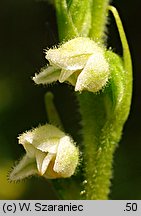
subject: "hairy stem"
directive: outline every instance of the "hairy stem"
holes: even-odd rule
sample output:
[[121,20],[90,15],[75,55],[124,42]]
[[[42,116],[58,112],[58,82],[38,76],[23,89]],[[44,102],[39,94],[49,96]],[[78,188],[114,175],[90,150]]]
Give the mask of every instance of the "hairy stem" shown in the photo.
[[91,26],[91,16],[92,0],[82,0],[84,1],[76,0],[55,0],[56,11],[58,26],[59,33],[59,37],[60,41],[65,40],[71,39],[75,37],[82,36],[83,36],[87,37],[89,33]]
[[127,118],[129,113],[131,100],[132,90],[132,67],[130,53],[127,41],[120,18],[115,8],[110,6],[109,8],[114,15],[117,25],[118,29],[121,39],[123,50],[123,59],[120,59],[117,55],[113,53],[107,52],[106,56],[109,61],[110,68],[111,72],[111,84],[104,91],[97,95],[93,95],[89,93],[83,94],[78,95],[78,99],[80,104],[80,111],[82,118],[82,125],[83,130],[82,132],[84,140],[84,156],[85,168],[84,166],[85,179],[87,183],[85,186],[85,199],[107,199],[110,189],[110,180],[112,176],[112,169],[113,157],[117,144],[121,137],[122,129]]
[[91,27],[89,35],[89,37],[96,41],[98,41],[98,42],[103,40],[105,33],[107,18],[107,6],[108,6],[110,1],[108,0],[93,0],[93,4],[91,9],[92,17]]
[[[107,168],[105,167],[101,170],[100,166],[103,164],[98,159],[100,158],[97,156],[103,153],[103,157],[107,157],[107,154],[104,154],[100,143],[101,131],[104,121],[106,117],[106,113],[105,106],[103,102],[103,95],[95,95],[92,93],[84,93],[79,95],[78,94],[78,98],[80,106],[80,111],[82,118],[82,124],[83,144],[84,170],[84,176],[86,184],[84,186],[84,194],[83,198],[91,200],[96,199],[106,199],[107,197],[109,182],[105,181],[104,173],[107,172]],[[109,179],[109,170],[108,173],[107,179]],[[104,180],[101,182],[102,178]]]
[[68,6],[66,0],[55,0],[56,12],[58,25],[58,29],[60,41],[64,40],[65,39],[70,39],[70,38],[78,36],[78,32],[77,29],[74,24],[72,20],[72,17],[68,9]]

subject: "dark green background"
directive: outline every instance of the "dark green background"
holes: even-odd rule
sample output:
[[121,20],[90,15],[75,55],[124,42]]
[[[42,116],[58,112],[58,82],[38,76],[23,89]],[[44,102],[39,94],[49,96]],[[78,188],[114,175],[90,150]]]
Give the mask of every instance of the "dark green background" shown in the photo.
[[[12,1],[6,0],[0,3],[0,199],[56,199],[56,196],[51,188],[50,183],[40,178],[32,178],[23,182],[20,187],[24,188],[22,192],[17,188],[17,184],[6,183],[6,174],[10,167],[9,163],[13,163],[14,161],[19,159],[24,152],[23,148],[17,144],[17,135],[36,126],[40,123],[44,124],[46,121],[46,114],[44,104],[44,93],[48,90],[54,91],[55,99],[55,103],[64,125],[67,132],[72,134],[75,140],[79,141],[76,131],[78,127],[79,115],[76,110],[77,104],[74,97],[73,92],[71,87],[68,88],[65,84],[61,85],[57,84],[49,87],[37,86],[32,82],[31,77],[42,68],[46,63],[43,52],[46,47],[50,47],[58,42],[56,21],[54,8],[45,1],[29,0],[20,1],[18,0]],[[122,0],[115,0],[114,2],[120,13],[127,35],[133,59],[134,73],[134,87],[132,104],[130,116],[124,128],[123,136],[115,155],[114,168],[114,177],[112,181],[112,185],[110,199],[141,199],[141,125],[141,101],[140,103],[141,87],[140,83],[141,77],[141,66],[140,62],[141,44],[141,30],[140,25],[141,19],[139,2],[136,0],[132,1]],[[111,24],[109,28],[108,38],[108,45],[114,47],[116,52],[121,53],[121,46],[117,31],[112,16],[111,19]]]

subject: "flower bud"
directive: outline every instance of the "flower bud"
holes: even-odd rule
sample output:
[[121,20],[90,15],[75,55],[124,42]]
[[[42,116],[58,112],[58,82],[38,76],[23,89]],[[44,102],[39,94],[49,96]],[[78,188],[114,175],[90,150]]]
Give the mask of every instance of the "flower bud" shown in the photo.
[[43,69],[37,76],[37,73],[33,79],[37,84],[43,83],[41,84],[48,84],[57,80],[62,83],[63,82],[68,82],[74,86],[75,86],[75,91],[80,91],[87,90],[92,92],[96,92],[103,88],[106,84],[108,80],[109,76],[109,66],[108,62],[105,58],[105,50],[92,40],[88,38],[81,37],[77,37],[63,44],[58,48],[50,49],[46,51],[46,58],[50,64],[47,68]]
[[37,174],[45,177],[50,179],[59,178],[64,178],[69,177],[74,174],[79,158],[79,154],[78,149],[75,145],[72,139],[58,128],[47,123],[46,125],[38,127],[19,136],[19,144],[22,144],[26,151],[26,154],[16,167],[15,167],[10,175],[10,180],[17,180],[22,179],[30,175]]

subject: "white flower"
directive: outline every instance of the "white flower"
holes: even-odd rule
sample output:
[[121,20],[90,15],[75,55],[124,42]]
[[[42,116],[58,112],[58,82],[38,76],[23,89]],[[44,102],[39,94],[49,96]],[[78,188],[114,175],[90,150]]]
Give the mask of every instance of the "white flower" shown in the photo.
[[26,154],[16,167],[13,170],[10,175],[10,180],[19,180],[31,175],[38,174],[45,177],[50,179],[57,178],[64,178],[69,177],[74,174],[79,158],[79,154],[78,149],[75,145],[72,139],[58,128],[49,124],[47,124],[22,134],[19,138],[19,144],[22,144],[26,151]]
[[96,92],[103,88],[106,84],[108,80],[109,76],[109,66],[108,62],[105,58],[104,54],[105,50],[92,40],[88,38],[81,37],[77,37],[63,44],[58,48],[50,49],[46,51],[46,59],[50,62],[49,66],[43,68],[39,74],[35,74],[34,80],[36,84],[48,84],[57,81],[57,80],[62,83],[66,81],[75,86],[75,91],[87,90],[92,92]]

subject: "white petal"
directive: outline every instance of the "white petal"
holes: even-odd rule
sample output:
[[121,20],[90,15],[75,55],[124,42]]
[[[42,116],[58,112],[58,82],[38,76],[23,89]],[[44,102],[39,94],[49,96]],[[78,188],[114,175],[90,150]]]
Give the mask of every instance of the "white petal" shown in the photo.
[[66,136],[62,138],[61,137],[60,142],[58,148],[58,149],[56,157],[55,162],[53,169],[55,172],[61,175],[61,177],[69,177],[74,174],[76,167],[78,163],[79,156],[78,149],[74,144],[72,140],[71,140],[69,136]]
[[38,150],[36,150],[36,155],[35,156],[36,158],[37,168],[40,174],[42,175],[42,166],[44,158],[46,157],[46,153],[44,153]]
[[42,152],[38,150],[37,149],[36,155],[36,159],[38,171],[39,171],[40,175],[43,175],[46,171],[49,164],[51,160],[54,156],[54,154],[48,153],[47,154]]
[[31,144],[27,143],[26,143],[23,145],[27,153],[28,157],[33,158],[35,157],[36,148]]
[[100,52],[101,52],[101,48],[97,45],[98,44],[89,38],[87,37],[77,37],[73,39],[68,41],[69,42],[64,43],[60,48],[64,51],[64,53],[66,52],[67,53],[69,57],[71,57],[75,55],[89,54],[93,54],[96,50]]
[[87,61],[90,56],[91,55],[96,52],[100,52],[101,54],[102,50],[101,47],[98,46],[94,41],[89,39],[90,38],[79,37],[77,38],[75,38],[63,44],[58,48],[51,49],[47,50],[46,54],[46,58],[47,58],[51,65],[56,66],[62,69],[69,70],[78,70],[82,69],[85,65]]
[[17,181],[25,178],[29,176],[37,174],[38,172],[35,159],[31,158],[30,158],[26,155],[21,159],[23,160],[19,161],[18,165],[15,166],[12,172],[11,172],[9,177],[11,181]]
[[59,79],[60,71],[60,70],[53,67],[53,66],[49,66],[45,68],[38,74],[35,74],[35,78],[34,76],[33,79],[36,84],[47,84],[55,82]]
[[51,53],[52,59],[48,59],[50,63],[50,65],[52,65],[61,68],[59,69],[70,70],[78,70],[82,69],[85,65],[87,61],[90,56],[90,54],[86,54],[70,57],[61,53],[58,52],[58,50],[52,50],[50,51]]
[[[44,152],[51,148],[51,145],[58,145],[59,139],[63,137],[65,134],[61,130],[54,126],[49,124],[45,124],[47,125],[39,126],[39,127],[32,130],[28,132],[23,134],[19,137],[19,141],[22,145],[29,144],[34,145],[32,146],[38,149],[38,148]],[[28,143],[26,138],[29,133],[32,137],[32,143]],[[55,148],[54,146],[53,148]]]
[[44,159],[42,165],[42,170],[41,171],[42,175],[45,173],[49,165],[49,164],[54,156],[54,154],[48,153],[46,157]]
[[61,83],[67,80],[75,71],[76,70],[63,70],[62,68],[59,78],[59,82],[61,82]]
[[59,143],[59,140],[57,139],[49,139],[48,141],[44,142],[37,146],[37,149],[41,150],[43,152],[56,153],[57,152],[57,148]]
[[75,91],[79,91],[86,90],[93,92],[97,92],[105,86],[108,80],[109,74],[109,66],[105,58],[104,57],[103,53],[96,53],[92,55],[87,62],[87,63],[85,67],[80,74],[77,79],[76,85],[75,87]]
[[19,144],[23,144],[28,143],[32,144],[34,134],[30,131],[24,133],[18,137],[19,143]]
[[[77,37],[63,44],[58,48],[51,49],[47,50],[46,55],[46,59],[51,60],[54,58],[58,59],[57,58],[57,57],[60,53],[61,54],[63,58],[63,56],[70,58],[76,56],[86,54],[93,54],[95,51],[96,50],[100,52],[101,52],[101,48],[92,40],[90,40],[90,38],[81,37]],[[55,57],[54,55],[55,53]]]

